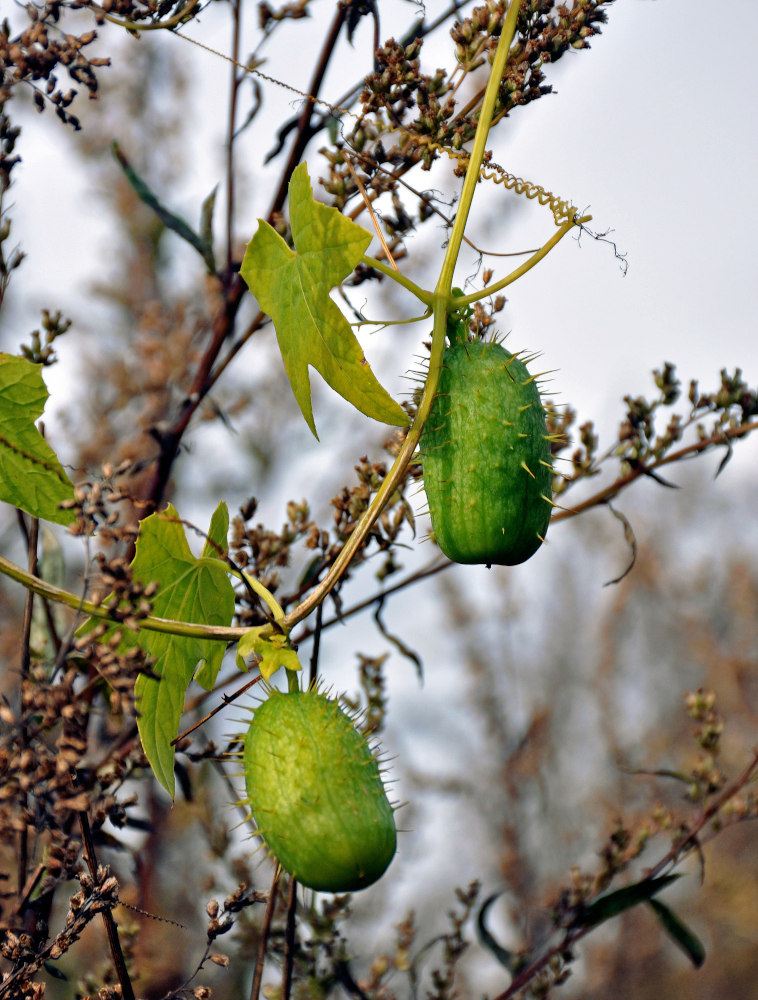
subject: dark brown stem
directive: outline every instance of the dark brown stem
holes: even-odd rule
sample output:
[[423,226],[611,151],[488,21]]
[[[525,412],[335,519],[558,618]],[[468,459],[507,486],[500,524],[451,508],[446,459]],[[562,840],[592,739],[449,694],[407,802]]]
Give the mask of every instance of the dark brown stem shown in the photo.
[[[230,133],[227,166],[228,225],[227,240],[227,269],[222,278],[224,286],[224,302],[213,320],[211,339],[198,368],[181,412],[170,428],[157,434],[160,446],[160,453],[154,474],[147,491],[144,517],[153,512],[162,502],[184,434],[193,416],[212,386],[242,345],[262,323],[263,317],[260,313],[251,327],[215,372],[213,368],[223,345],[233,331],[240,303],[246,293],[246,284],[234,270],[230,249],[234,186],[231,174],[232,152],[232,137]],[[306,101],[298,123],[296,138],[280,180],[280,184],[267,218],[270,222],[274,214],[281,211],[286,198],[289,181],[313,133],[311,122],[313,107],[346,16],[346,4],[339,0],[336,13],[324,45],[309,88],[310,99]],[[462,4],[456,0],[438,18],[418,34],[427,34],[456,12]],[[235,75],[230,101],[235,102],[239,83]],[[235,45],[237,44],[240,18],[235,14]],[[230,107],[230,122],[235,121],[234,109]]]
[[227,193],[226,274],[231,275],[233,267],[233,228],[235,197],[234,152],[235,127],[238,91],[242,77],[238,74],[237,65],[239,58],[241,14],[241,0],[233,0],[232,6],[233,20],[232,49],[232,57],[229,110],[227,147],[226,154]]
[[281,995],[282,1000],[289,1000],[291,994],[294,962],[297,900],[297,882],[294,877],[290,877],[287,901],[287,911],[284,956],[284,962]]
[[[231,249],[231,234],[233,203],[233,132],[230,132],[227,156],[228,232],[227,269],[222,279],[224,286],[224,302],[214,318],[210,342],[199,365],[181,412],[171,428],[158,434],[160,453],[156,469],[148,490],[144,516],[153,512],[160,504],[164,496],[183,436],[194,414],[218,376],[211,377],[211,373],[222,346],[233,330],[240,303],[246,291],[245,282],[232,270]],[[305,131],[312,113],[313,101],[307,101],[299,122],[297,138],[280,181],[279,189],[268,216],[269,220],[283,207],[291,174],[300,158],[309,138]],[[323,47],[310,92],[316,97],[345,16],[345,10],[340,2],[328,39]],[[230,126],[233,130],[238,82],[234,66],[234,74],[230,104]],[[239,19],[238,2],[235,6],[235,38],[238,45]]]
[[275,911],[278,892],[279,873],[277,869],[274,875],[263,920],[255,969],[251,991],[250,1000],[259,1000],[261,986],[266,957],[268,943],[273,917]]
[[[102,914],[112,958],[121,989],[123,1000],[135,1000],[135,996],[119,939],[117,925],[110,909],[103,909]],[[88,817],[86,812],[80,811],[78,815],[81,829],[84,854],[91,876],[97,885],[98,879],[95,849]]]
[[318,674],[318,664],[320,649],[320,642],[323,623],[323,603],[318,606],[316,613],[316,622],[313,630],[313,645],[311,655],[309,670],[309,678],[308,685],[309,689],[315,685]]
[[[30,645],[34,598],[32,591],[27,591],[24,608],[22,636],[21,669],[22,679],[28,679],[30,672],[31,658]],[[38,547],[39,519],[32,518],[30,527],[28,528],[22,511],[17,510],[17,517],[26,541],[28,554],[28,568],[31,575],[38,576]],[[17,875],[18,894],[20,898],[27,879],[28,863],[28,839],[27,826],[22,813],[18,838]],[[29,736],[26,725],[23,721],[20,728],[22,746],[28,746]]]
[[197,370],[182,411],[172,427],[159,435],[160,453],[156,469],[149,487],[143,517],[152,513],[162,501],[183,436],[194,414],[209,391],[211,370],[222,345],[232,332],[240,303],[247,289],[239,275],[235,274],[230,278],[223,304],[213,319],[211,340]]
[[[239,275],[231,271],[231,258],[228,262],[229,269],[224,276],[224,303],[214,318],[211,339],[198,368],[186,398],[183,409],[173,426],[159,435],[160,455],[148,492],[144,516],[153,512],[161,503],[179,450],[182,438],[194,414],[218,375],[211,377],[211,373],[222,346],[233,330],[240,303],[246,291],[246,285]],[[313,102],[308,100],[298,126],[298,133],[286,167],[281,177],[279,189],[269,213],[269,220],[282,208],[292,172],[299,161],[309,138],[305,131],[311,117]],[[340,2],[337,14],[321,54],[309,93],[316,97],[345,16],[344,8]],[[236,83],[232,90],[232,99],[236,101]],[[229,147],[231,157],[232,141],[230,136]],[[230,110],[230,119],[235,117]]]

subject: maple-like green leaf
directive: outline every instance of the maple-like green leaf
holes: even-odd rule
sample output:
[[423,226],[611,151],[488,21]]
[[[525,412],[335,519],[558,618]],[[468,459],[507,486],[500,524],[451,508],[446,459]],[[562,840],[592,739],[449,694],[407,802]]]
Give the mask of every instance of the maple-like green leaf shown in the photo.
[[371,234],[332,208],[314,201],[305,163],[294,170],[289,186],[289,202],[294,251],[269,224],[262,220],[246,251],[240,272],[262,308],[273,320],[287,375],[300,408],[312,432],[317,437],[312,409],[309,366],[315,367],[331,387],[364,414],[381,422],[402,426],[409,422],[406,413],[375,378],[347,321],[330,296],[330,291],[347,277],[359,262],[371,240]]
[[[225,503],[221,502],[213,513],[210,525],[202,553],[203,557],[220,559],[223,563],[228,549],[227,539],[229,526],[229,518],[228,509]],[[195,677],[196,682],[207,690],[213,688],[219,667],[215,660],[206,660],[199,668]]]
[[[207,542],[205,552],[211,549],[215,553],[197,558],[192,554],[176,511],[170,504],[164,512],[151,515],[142,521],[132,567],[135,578],[146,584],[155,580],[160,586],[153,602],[153,612],[156,616],[181,621],[228,626],[233,618],[235,599],[225,563]],[[214,684],[225,650],[224,644],[215,641],[142,630],[136,640],[154,660],[152,671],[159,679],[142,675],[138,678],[135,691],[139,731],[144,751],[159,781],[174,796],[174,750],[170,743],[178,733],[186,689],[200,667],[199,677],[207,688]],[[224,504],[220,504],[212,521],[209,537],[224,548],[229,515]]]
[[268,681],[279,668],[283,666],[287,669],[295,671],[302,669],[295,651],[289,647],[285,636],[277,633],[265,639],[260,636],[263,627],[250,629],[238,642],[236,661],[238,666],[242,671],[247,669],[245,661],[247,657],[254,653],[260,658],[258,668],[264,680]]
[[74,488],[53,451],[35,426],[35,422],[42,414],[48,395],[41,373],[42,366],[20,357],[0,353],[0,499],[24,510],[35,517],[66,525],[74,519],[73,511],[60,509],[60,503],[74,498]]

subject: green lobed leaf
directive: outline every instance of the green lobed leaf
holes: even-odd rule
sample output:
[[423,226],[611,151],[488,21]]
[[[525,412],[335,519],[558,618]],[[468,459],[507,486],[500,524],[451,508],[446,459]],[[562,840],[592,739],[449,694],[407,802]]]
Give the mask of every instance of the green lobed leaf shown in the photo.
[[35,421],[42,415],[48,395],[41,373],[42,366],[12,355],[0,353],[0,499],[22,509],[34,517],[66,525],[75,518],[73,511],[60,509],[61,502],[74,499],[74,488],[53,451],[35,426]]
[[227,506],[224,502],[220,502],[213,514],[202,552],[202,557],[216,558],[224,560],[228,550],[228,543],[227,539],[229,526],[229,516]]
[[[235,600],[225,563],[216,552],[196,558],[192,553],[175,509],[170,504],[164,512],[151,515],[141,522],[133,566],[134,577],[145,583],[155,581],[160,585],[153,603],[153,611],[156,616],[175,620],[225,626],[232,622]],[[139,643],[154,660],[152,669],[159,679],[142,675],[138,678],[135,691],[139,733],[145,753],[158,779],[173,797],[174,791],[174,750],[170,743],[178,733],[186,689],[200,665],[198,677],[207,688],[215,682],[225,650],[223,644],[210,640],[142,631],[136,636]],[[214,514],[209,535],[216,542],[225,537],[229,519],[226,505],[221,503]]]
[[[203,557],[219,559],[223,562],[228,550],[228,544],[227,540],[229,525],[228,507],[221,501],[212,516],[210,525],[202,553]],[[208,691],[212,688],[218,672],[218,667],[213,660],[206,660],[199,668],[195,677],[196,681]]]
[[583,909],[573,922],[574,926],[592,927],[608,920],[633,907],[642,902],[649,902],[652,897],[681,876],[674,874],[643,880],[630,886],[615,891],[601,897],[589,906]]
[[346,319],[328,294],[355,268],[371,241],[371,234],[332,208],[314,201],[306,165],[301,163],[293,173],[289,187],[289,201],[294,251],[269,224],[262,220],[246,251],[240,272],[262,308],[273,320],[286,371],[298,404],[312,432],[317,437],[312,409],[309,366],[315,367],[331,387],[364,414],[381,422],[401,426],[408,424],[407,414],[375,378]]
[[662,926],[672,939],[684,952],[696,968],[702,966],[706,957],[705,947],[700,940],[669,907],[657,900],[651,898],[648,902]]

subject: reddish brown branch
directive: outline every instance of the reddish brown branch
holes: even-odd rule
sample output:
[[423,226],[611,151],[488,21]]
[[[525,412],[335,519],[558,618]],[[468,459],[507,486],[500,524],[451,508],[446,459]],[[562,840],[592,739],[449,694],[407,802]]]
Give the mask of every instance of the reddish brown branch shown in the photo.
[[269,219],[281,210],[286,199],[289,181],[295,168],[298,164],[313,133],[310,128],[310,123],[315,101],[318,97],[322,83],[346,16],[346,5],[339,0],[337,10],[328,34],[321,51],[308,91],[308,96],[298,121],[296,137],[269,212]]
[[731,428],[727,428],[664,456],[648,465],[642,465],[619,477],[609,486],[573,507],[562,509],[551,517],[551,523],[573,517],[592,507],[606,503],[614,498],[627,486],[639,478],[645,476],[662,467],[685,459],[729,441],[739,439],[758,429],[758,421],[754,421]]
[[[691,851],[699,849],[699,835],[705,826],[716,817],[719,812],[749,781],[758,766],[758,749],[755,749],[751,759],[738,777],[711,801],[700,817],[689,830],[685,836],[676,842],[663,858],[645,874],[645,879],[652,879],[674,866]],[[566,932],[561,941],[533,961],[516,975],[507,989],[493,1000],[509,1000],[521,990],[555,958],[568,950],[577,942],[602,924],[574,927]]]

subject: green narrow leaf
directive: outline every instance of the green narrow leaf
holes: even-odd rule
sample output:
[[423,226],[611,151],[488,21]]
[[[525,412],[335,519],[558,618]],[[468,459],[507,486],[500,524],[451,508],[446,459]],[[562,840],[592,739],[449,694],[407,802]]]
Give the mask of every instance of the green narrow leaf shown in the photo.
[[212,258],[212,246],[210,260],[208,254],[208,247],[206,241],[198,235],[186,221],[169,210],[161,203],[157,196],[134,169],[116,141],[111,143],[112,154],[121,167],[126,178],[141,201],[149,207],[166,227],[174,232],[192,246],[203,258],[210,273],[213,273]]
[[59,504],[74,498],[74,488],[53,451],[35,426],[35,421],[42,415],[48,395],[41,373],[42,366],[12,355],[0,353],[0,499],[20,508],[35,517],[65,525],[71,523],[75,516],[71,510],[61,510]]
[[492,904],[500,897],[501,893],[497,893],[488,897],[481,906],[477,918],[477,932],[483,946],[489,950],[500,964],[507,970],[512,973],[514,972],[518,956],[514,953],[500,945],[492,935],[485,923],[486,917]]
[[621,769],[626,773],[632,775],[654,776],[671,778],[689,786],[692,782],[692,776],[687,774],[669,769],[657,769],[653,770],[645,769],[635,769],[622,767]]
[[605,895],[581,911],[574,920],[573,926],[579,926],[590,927],[598,925],[643,902],[649,902],[652,897],[681,876],[674,874],[651,879],[646,879],[632,885]]
[[43,964],[45,971],[54,978],[63,981],[68,981],[66,974],[51,961],[45,961]]
[[213,243],[213,233],[212,224],[218,186],[217,184],[203,202],[201,207],[200,236],[202,247],[202,253],[210,274],[216,273],[216,264]]
[[706,953],[704,946],[700,940],[669,907],[657,900],[652,899],[647,902],[653,910],[661,925],[674,942],[681,948],[696,968],[700,968],[705,961]]
[[[195,558],[190,549],[176,510],[170,504],[164,512],[151,515],[141,523],[133,566],[134,576],[144,583],[155,581],[160,585],[152,606],[156,616],[175,620],[216,625],[230,625],[234,611],[234,591],[227,575],[226,564],[216,556]],[[159,679],[140,675],[135,688],[139,731],[145,753],[158,779],[173,797],[175,787],[173,770],[174,752],[171,742],[178,734],[186,690],[198,667],[202,668],[199,676],[207,688],[214,683],[225,651],[224,644],[209,640],[144,631],[138,634],[137,641],[154,660],[153,671]],[[223,503],[215,512],[209,534],[216,540],[221,538],[221,528],[229,519]]]
[[272,317],[287,374],[300,409],[313,433],[317,437],[312,409],[309,366],[315,367],[331,387],[364,414],[381,422],[401,426],[408,424],[407,414],[375,378],[346,319],[328,294],[355,268],[372,239],[369,233],[334,209],[314,201],[306,165],[300,163],[293,173],[288,189],[294,252],[270,225],[262,220],[246,251],[240,271],[263,310]]

